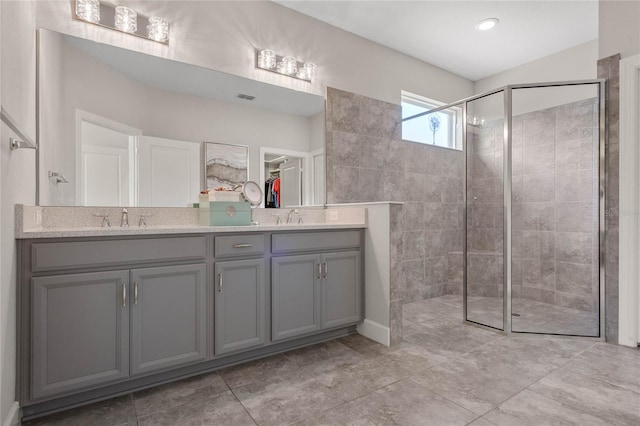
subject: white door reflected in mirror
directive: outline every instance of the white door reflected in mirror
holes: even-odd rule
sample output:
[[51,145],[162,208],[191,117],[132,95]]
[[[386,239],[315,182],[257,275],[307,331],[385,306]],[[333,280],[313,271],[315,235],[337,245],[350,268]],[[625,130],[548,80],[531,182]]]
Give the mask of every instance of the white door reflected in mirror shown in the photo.
[[184,207],[197,201],[200,189],[201,145],[196,143],[141,135],[139,130],[86,112],[78,113],[80,170],[77,186],[82,206],[151,206]]
[[82,206],[128,206],[135,205],[135,185],[133,177],[135,176],[135,149],[136,137],[141,134],[141,130],[80,110],[76,110],[76,125],[78,142],[76,157],[80,159],[77,163],[79,169],[76,174],[76,196]]

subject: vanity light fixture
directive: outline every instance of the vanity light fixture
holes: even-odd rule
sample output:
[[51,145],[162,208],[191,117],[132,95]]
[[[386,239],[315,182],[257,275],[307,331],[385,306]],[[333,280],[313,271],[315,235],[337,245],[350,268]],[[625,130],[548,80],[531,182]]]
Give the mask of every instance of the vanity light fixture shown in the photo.
[[289,56],[283,58],[280,62],[277,63],[277,71],[282,74],[292,75],[297,73],[297,63],[296,58]]
[[[134,35],[143,38],[161,43],[168,44],[169,36],[169,23],[161,17],[155,16],[149,17],[141,15],[131,8],[123,6],[114,6],[106,2],[102,3],[98,0],[76,0],[74,17],[79,20],[91,23],[103,27]],[[148,19],[148,24],[145,29],[143,23]]]
[[316,74],[316,66],[314,63],[306,62],[302,62],[291,56],[283,56],[277,55],[273,50],[265,49],[257,51],[256,66],[258,68],[274,72],[309,82],[313,80]]
[[115,26],[118,30],[129,33],[135,33],[137,30],[137,13],[133,9],[123,6],[117,6],[115,9]]
[[475,28],[480,31],[487,31],[492,29],[496,26],[497,26],[500,21],[496,18],[487,18],[480,21],[476,24]]
[[89,22],[96,23],[100,23],[100,4],[98,0],[77,0],[76,3],[75,13],[77,18]]
[[273,70],[276,66],[276,61],[277,61],[275,52],[271,50],[266,49],[258,52],[258,67],[269,70]]
[[149,24],[147,27],[148,37],[153,40],[160,42],[166,42],[169,37],[169,25],[167,21],[160,17],[155,16],[148,19]]

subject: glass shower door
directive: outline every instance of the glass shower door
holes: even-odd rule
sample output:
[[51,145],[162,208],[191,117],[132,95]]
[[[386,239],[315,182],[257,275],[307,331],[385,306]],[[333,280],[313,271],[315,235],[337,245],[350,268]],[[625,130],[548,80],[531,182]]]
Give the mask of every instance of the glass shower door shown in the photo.
[[505,113],[504,90],[466,102],[466,186],[466,236],[464,256],[464,314],[467,321],[502,330],[504,329],[504,257],[503,253],[504,229],[504,181],[503,177]]
[[520,332],[588,336],[599,337],[600,284],[599,269],[599,174],[600,146],[599,129],[600,87],[597,82],[584,83],[514,86],[512,93],[512,332]]

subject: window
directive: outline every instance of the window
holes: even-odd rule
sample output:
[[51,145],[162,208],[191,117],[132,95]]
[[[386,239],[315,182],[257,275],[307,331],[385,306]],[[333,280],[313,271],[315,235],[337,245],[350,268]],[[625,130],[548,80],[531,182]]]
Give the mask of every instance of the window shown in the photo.
[[[462,112],[460,108],[453,107],[407,121],[403,121],[402,128],[402,138],[409,141],[461,150],[461,132],[460,127]],[[403,91],[401,104],[402,108],[402,118],[410,117],[437,108],[446,104]]]

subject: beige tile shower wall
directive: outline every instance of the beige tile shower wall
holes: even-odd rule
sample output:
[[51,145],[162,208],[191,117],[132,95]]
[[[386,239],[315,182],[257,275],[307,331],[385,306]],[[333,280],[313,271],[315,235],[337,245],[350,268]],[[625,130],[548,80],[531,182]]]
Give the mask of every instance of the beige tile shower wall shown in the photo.
[[[596,311],[598,302],[598,229],[597,210],[598,184],[597,180],[598,136],[594,127],[597,123],[597,106],[594,99],[577,102],[514,117],[513,126],[512,201],[513,250],[512,279],[514,296],[587,311]],[[503,169],[503,123],[499,121],[471,131],[469,155],[470,199],[468,245],[471,254],[469,260],[469,290],[471,295],[498,296],[502,291],[503,207],[502,173]]]
[[462,250],[462,195],[463,157],[461,152],[401,140],[401,110],[400,106],[329,88],[327,92],[327,200],[331,203],[390,201],[401,201],[405,203],[400,219],[396,226],[400,237],[392,251],[392,262],[400,273],[398,289],[396,297],[404,303],[461,291],[461,284],[448,285],[448,271],[451,269],[461,276],[461,265],[449,263],[448,252]]

